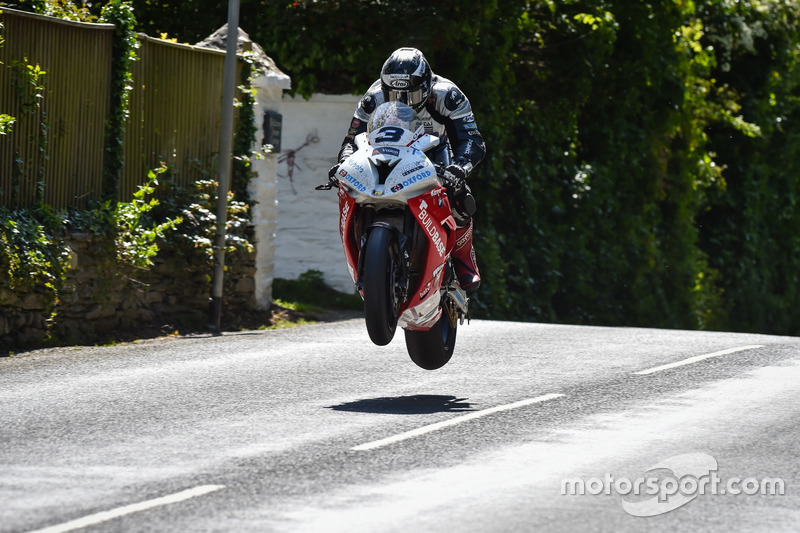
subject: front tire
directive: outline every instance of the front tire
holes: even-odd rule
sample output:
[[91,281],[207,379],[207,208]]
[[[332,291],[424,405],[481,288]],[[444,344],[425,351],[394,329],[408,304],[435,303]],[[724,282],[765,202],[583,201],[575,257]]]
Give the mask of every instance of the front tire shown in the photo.
[[395,287],[398,271],[397,260],[398,256],[396,239],[392,231],[385,227],[377,226],[370,231],[365,247],[365,256],[363,266],[363,282],[364,308],[366,325],[369,336],[373,343],[380,346],[386,345],[390,343],[395,333],[397,325],[399,312],[399,304]]
[[441,317],[432,328],[426,331],[405,331],[406,346],[410,357],[417,366],[427,370],[434,370],[440,368],[446,364],[452,356],[456,340],[457,326],[451,324],[446,312],[443,312]]

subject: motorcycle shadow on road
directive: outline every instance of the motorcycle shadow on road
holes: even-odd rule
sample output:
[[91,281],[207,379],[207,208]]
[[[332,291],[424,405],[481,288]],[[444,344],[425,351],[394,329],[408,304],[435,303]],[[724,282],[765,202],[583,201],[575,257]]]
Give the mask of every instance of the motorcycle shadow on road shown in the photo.
[[410,395],[412,396],[386,397],[359,400],[327,407],[333,410],[341,411],[375,413],[407,415],[428,414],[446,412],[475,411],[466,398],[458,398],[454,396],[438,395]]

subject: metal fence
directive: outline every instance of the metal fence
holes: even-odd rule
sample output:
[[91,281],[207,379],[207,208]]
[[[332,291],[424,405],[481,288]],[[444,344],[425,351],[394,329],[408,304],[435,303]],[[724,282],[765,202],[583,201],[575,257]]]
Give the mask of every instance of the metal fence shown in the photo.
[[[102,187],[105,124],[110,112],[110,97],[112,25],[71,22],[44,16],[4,9],[0,16],[5,44],[0,50],[0,112],[17,117],[11,133],[0,137],[0,206],[27,207],[41,201],[56,208],[85,206],[87,199],[100,199]],[[184,185],[207,176],[213,165],[219,143],[225,52],[177,44],[140,35],[139,59],[132,66],[133,86],[123,148],[124,166],[119,184],[120,200],[129,199],[138,186],[145,182],[148,171],[164,161],[174,169],[176,181]],[[37,66],[44,72],[37,80],[35,70]]]
[[[105,24],[79,24],[32,14],[4,10],[0,16],[5,42],[0,54],[0,112],[16,117],[11,134],[0,136],[0,206],[25,207],[41,201],[60,208],[84,197],[98,197],[102,183],[105,120],[108,116],[111,66],[111,43],[114,26]],[[45,74],[36,74],[36,66]]]
[[134,88],[131,95],[130,116],[126,128],[124,149],[125,167],[120,185],[121,198],[129,198],[148,172],[163,161],[176,170],[175,181],[183,185],[207,177],[208,169],[216,170],[215,158],[219,150],[225,53],[221,51],[172,43],[140,35],[139,60],[134,63],[132,69]]

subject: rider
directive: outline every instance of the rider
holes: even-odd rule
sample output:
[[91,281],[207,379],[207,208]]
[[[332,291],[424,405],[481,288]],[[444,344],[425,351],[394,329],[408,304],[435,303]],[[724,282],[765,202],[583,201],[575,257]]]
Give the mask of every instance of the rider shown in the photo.
[[485,144],[476,124],[469,101],[459,88],[451,81],[433,73],[422,52],[414,48],[403,47],[394,51],[384,63],[379,80],[375,81],[363,96],[358,104],[348,132],[344,139],[338,158],[339,163],[329,170],[329,178],[334,182],[338,166],[356,150],[354,137],[366,130],[369,117],[379,105],[387,101],[398,101],[408,104],[416,111],[419,122],[424,125],[426,132],[439,135],[442,141],[432,158],[440,169],[440,173],[447,188],[457,226],[456,233],[456,243],[452,253],[459,282],[464,290],[475,291],[481,283],[472,240],[473,228],[472,215],[475,210],[475,203],[465,179],[485,156]]

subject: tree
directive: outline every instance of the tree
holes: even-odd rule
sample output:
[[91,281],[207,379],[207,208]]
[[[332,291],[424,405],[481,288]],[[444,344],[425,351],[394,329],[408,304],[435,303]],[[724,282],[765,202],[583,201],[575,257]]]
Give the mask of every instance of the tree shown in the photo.
[[[376,78],[379,67],[393,49],[407,45],[422,48],[436,72],[457,81],[469,96],[490,153],[472,181],[479,203],[476,236],[484,283],[475,300],[477,313],[484,316],[580,323],[792,332],[800,326],[796,304],[800,289],[800,243],[796,237],[800,139],[798,125],[800,5],[779,0],[694,0],[653,0],[633,3],[625,0],[499,1],[352,0],[280,1],[242,0],[242,26],[293,79],[295,92],[362,93]],[[211,33],[224,18],[226,3],[200,0],[163,4],[148,0],[134,0],[140,30],[157,35],[163,32],[192,43]]]

